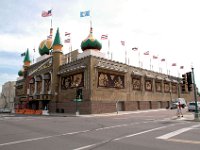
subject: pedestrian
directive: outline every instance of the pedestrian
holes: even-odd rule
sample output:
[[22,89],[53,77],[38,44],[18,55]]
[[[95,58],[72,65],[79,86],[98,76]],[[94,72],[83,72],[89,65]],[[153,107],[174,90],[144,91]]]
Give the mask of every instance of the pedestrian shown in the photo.
[[182,108],[180,101],[179,101],[177,105],[177,116],[180,117],[180,116],[183,117]]

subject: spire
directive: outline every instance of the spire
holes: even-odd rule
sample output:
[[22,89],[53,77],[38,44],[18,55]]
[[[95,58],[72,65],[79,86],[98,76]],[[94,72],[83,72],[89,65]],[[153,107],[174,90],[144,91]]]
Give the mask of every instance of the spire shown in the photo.
[[63,46],[61,42],[60,37],[59,28],[57,28],[57,30],[53,44],[54,45],[52,45],[54,50],[58,48],[61,49]]
[[28,47],[25,55],[24,59],[23,63],[24,61],[24,66],[30,66],[31,60],[30,59],[29,50]]
[[24,64],[26,62],[31,62],[30,59],[29,53],[29,49],[27,49],[24,60]]

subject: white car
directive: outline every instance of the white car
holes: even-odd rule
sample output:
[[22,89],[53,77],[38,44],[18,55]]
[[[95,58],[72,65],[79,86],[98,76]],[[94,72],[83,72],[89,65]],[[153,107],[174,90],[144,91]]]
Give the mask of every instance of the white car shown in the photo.
[[[188,111],[195,111],[196,107],[195,101],[193,101],[189,103],[188,106]],[[198,110],[200,110],[200,102],[199,101],[197,102]]]
[[176,109],[179,101],[180,103],[182,108],[185,108],[186,106],[186,102],[184,98],[179,98],[172,100],[172,101],[170,105],[170,109]]

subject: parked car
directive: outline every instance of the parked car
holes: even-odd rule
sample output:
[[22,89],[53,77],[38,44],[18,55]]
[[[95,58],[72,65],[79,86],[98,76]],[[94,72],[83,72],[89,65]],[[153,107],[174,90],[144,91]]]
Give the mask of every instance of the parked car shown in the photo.
[[[195,101],[193,101],[189,103],[188,106],[188,111],[195,111],[196,110],[196,106]],[[197,102],[198,110],[200,110],[200,102],[199,101]]]
[[180,103],[182,108],[185,108],[187,106],[186,102],[184,98],[179,98],[172,100],[172,103],[170,105],[170,109],[176,109],[179,101]]

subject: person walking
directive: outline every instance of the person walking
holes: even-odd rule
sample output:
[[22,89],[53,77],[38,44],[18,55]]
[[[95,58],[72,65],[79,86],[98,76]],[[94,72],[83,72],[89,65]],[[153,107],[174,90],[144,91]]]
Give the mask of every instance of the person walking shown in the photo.
[[182,108],[181,103],[180,105],[180,100],[177,105],[177,116],[180,117],[180,116],[183,117]]

